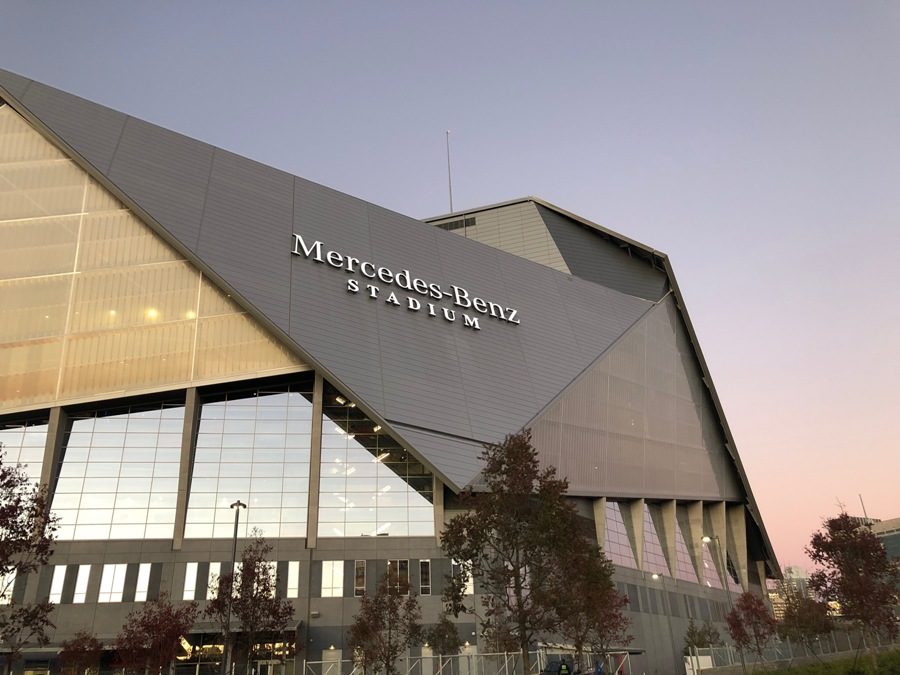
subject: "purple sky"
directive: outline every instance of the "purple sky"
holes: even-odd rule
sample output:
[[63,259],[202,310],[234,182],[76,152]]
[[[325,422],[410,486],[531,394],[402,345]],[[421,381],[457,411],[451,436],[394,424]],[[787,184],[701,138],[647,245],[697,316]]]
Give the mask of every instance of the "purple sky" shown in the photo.
[[386,2],[373,3],[43,2],[5,0],[0,25],[0,66],[415,217],[447,212],[444,130],[452,129],[455,207],[462,208],[533,194],[669,253],[781,564],[806,564],[803,548],[813,530],[842,504],[857,514],[861,492],[870,517],[900,517],[900,77],[900,4],[887,2],[548,3]]

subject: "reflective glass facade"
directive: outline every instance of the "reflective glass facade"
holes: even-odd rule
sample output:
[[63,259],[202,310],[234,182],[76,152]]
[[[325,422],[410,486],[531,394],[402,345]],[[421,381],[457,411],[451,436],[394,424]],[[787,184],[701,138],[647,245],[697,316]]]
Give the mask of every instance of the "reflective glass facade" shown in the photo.
[[51,509],[60,517],[59,540],[169,538],[173,536],[184,411],[183,402],[172,400],[123,408],[101,409],[73,414],[66,433],[65,446]]
[[324,397],[320,484],[320,501],[318,536],[323,537],[366,536],[430,536],[434,535],[433,475],[405,449],[365,416],[353,402],[328,385]]
[[239,535],[244,536],[254,528],[259,528],[266,537],[306,537],[311,436],[313,376],[302,376],[296,383],[233,391],[204,398],[202,403],[185,530],[186,538],[233,537],[234,512],[229,506],[239,499],[249,507],[241,512]]
[[676,569],[675,574],[676,578],[689,582],[698,583],[698,578],[682,531],[680,522],[676,521],[675,526],[676,554]]
[[656,528],[651,515],[649,505],[645,504],[643,512],[643,550],[644,564],[643,568],[645,572],[669,576],[670,574]]
[[637,568],[633,550],[620,508],[619,503],[609,500],[606,504],[606,519],[605,534],[606,542],[604,548],[607,557],[616,564],[626,567]]

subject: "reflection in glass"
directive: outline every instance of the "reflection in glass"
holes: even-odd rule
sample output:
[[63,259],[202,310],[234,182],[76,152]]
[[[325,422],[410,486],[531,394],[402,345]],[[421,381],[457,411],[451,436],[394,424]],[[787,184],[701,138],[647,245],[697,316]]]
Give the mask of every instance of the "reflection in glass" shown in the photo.
[[183,402],[171,400],[126,407],[73,413],[66,433],[65,446],[51,510],[60,516],[59,540],[167,538],[173,537],[184,413]]
[[643,543],[644,569],[647,573],[669,576],[669,571],[655,525],[650,512],[650,506],[645,503],[643,514],[643,529],[644,539]]
[[702,562],[704,570],[704,582],[708,587],[722,589],[722,584],[714,560],[712,552],[710,550],[710,544],[706,542],[702,542]]
[[689,582],[698,583],[698,579],[682,530],[680,522],[676,520],[675,529],[676,551],[676,578]]
[[605,551],[607,557],[614,563],[624,567],[637,568],[633,551],[618,501],[607,500],[606,504]]
[[369,536],[434,536],[433,475],[404,448],[364,415],[355,404],[327,384],[324,396],[320,483],[320,501],[318,535],[322,537]]
[[239,536],[246,536],[254,528],[259,528],[266,537],[306,537],[312,407],[312,376],[305,375],[295,382],[222,393],[208,397],[202,403],[185,532],[187,538],[230,538],[233,534],[234,512],[229,505],[239,499],[249,506],[241,513]]

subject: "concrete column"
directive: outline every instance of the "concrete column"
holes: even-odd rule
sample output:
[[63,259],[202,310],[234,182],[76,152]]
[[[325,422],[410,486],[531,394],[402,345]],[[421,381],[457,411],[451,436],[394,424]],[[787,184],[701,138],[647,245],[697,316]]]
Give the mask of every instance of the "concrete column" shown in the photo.
[[315,376],[312,413],[309,486],[306,545],[308,549],[316,549],[317,543],[319,496],[322,430],[323,398],[324,382],[321,374],[317,372]]
[[718,546],[725,546],[727,541],[726,505],[724,501],[705,504],[704,515],[706,521],[707,531],[703,534],[713,537],[718,537],[710,545],[710,549],[714,562],[715,567],[723,584],[723,588],[727,588],[727,570],[722,568],[724,551],[718,551]]
[[595,530],[598,545],[605,550],[606,509],[606,497],[601,497],[593,500],[593,511]]
[[727,504],[728,534],[726,548],[736,569],[743,591],[749,590],[748,565],[746,522],[745,508],[744,504]]
[[702,540],[703,532],[703,504],[701,500],[688,503],[683,507],[686,514],[687,526],[687,532],[682,526],[682,533],[685,539],[691,559],[697,573],[698,579],[701,585],[704,581],[703,552],[702,548],[703,544]]
[[63,457],[65,433],[68,425],[68,416],[63,408],[59,407],[50,408],[49,421],[40,479],[41,484],[47,486],[47,506],[51,505],[60,466]]
[[[644,498],[628,501],[627,506],[621,510],[626,530],[628,534],[637,567],[639,570],[643,571],[643,544],[644,540],[643,529],[643,518]],[[619,507],[623,507],[622,502]]]
[[179,477],[174,531],[173,536],[173,550],[181,550],[183,543],[187,508],[189,496],[195,452],[195,448],[200,416],[200,402],[197,388],[193,387],[186,390],[185,401],[185,408],[181,447]]
[[444,486],[438,478],[434,475],[433,480],[433,494],[434,528],[437,546],[441,547],[441,538],[444,528]]
[[675,577],[677,566],[676,539],[676,500],[669,500],[657,505],[651,505],[650,509],[651,517],[656,527],[665,558],[670,572],[670,576]]

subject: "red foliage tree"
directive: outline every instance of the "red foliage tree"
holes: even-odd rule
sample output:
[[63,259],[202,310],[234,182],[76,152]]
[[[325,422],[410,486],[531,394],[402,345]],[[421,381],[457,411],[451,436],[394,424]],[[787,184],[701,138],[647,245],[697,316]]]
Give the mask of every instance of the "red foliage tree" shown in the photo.
[[416,596],[410,592],[408,584],[401,582],[393,571],[383,577],[374,596],[364,594],[360,601],[360,607],[348,632],[348,643],[354,652],[354,658],[365,673],[373,672],[388,675],[396,675],[395,661],[406,649],[421,642],[423,635],[421,624],[421,611]]
[[833,629],[833,622],[829,614],[828,605],[813,598],[803,596],[796,588],[789,584],[782,584],[781,593],[784,600],[784,611],[783,616],[778,626],[778,632],[784,638],[803,644],[811,651],[816,640],[821,636],[830,633]]
[[66,672],[75,675],[88,675],[98,673],[103,653],[103,646],[93,633],[86,630],[80,630],[71,639],[64,641],[58,657],[61,668]]
[[763,659],[763,651],[766,645],[776,631],[776,622],[763,601],[759,596],[749,592],[744,592],[736,601],[733,608],[726,617],[728,632],[739,649],[744,650],[751,646],[761,662]]
[[612,580],[614,566],[601,551],[592,546],[576,546],[567,553],[564,563],[560,565],[555,586],[557,609],[560,620],[558,632],[575,650],[576,666],[581,669],[585,667],[583,656],[586,649],[605,655],[613,645],[626,646],[633,640],[628,631],[630,621],[624,613],[628,603],[627,597],[618,593]]
[[482,625],[488,633],[514,635],[527,673],[530,668],[529,648],[540,636],[554,634],[560,623],[554,582],[559,565],[565,565],[568,553],[583,542],[583,529],[572,506],[565,499],[568,482],[557,477],[554,467],[540,468],[536,451],[532,445],[530,430],[506,437],[503,443],[486,445],[481,457],[484,463],[482,472],[483,488],[463,493],[459,504],[468,511],[453,518],[442,535],[442,545],[449,558],[460,562],[460,574],[451,576],[445,589],[445,599],[451,612],[456,616],[463,612],[476,613],[478,608],[465,606],[465,583],[470,574],[478,582],[482,593]]
[[46,486],[36,487],[19,464],[13,465],[3,462],[4,450],[0,443],[0,648],[5,653],[4,666],[5,670],[20,657],[22,649],[30,644],[46,645],[49,641],[48,630],[54,627],[49,617],[54,605],[48,602],[25,605],[15,602],[13,595],[15,579],[35,572],[49,560],[58,520],[49,514]]
[[230,599],[232,617],[239,622],[246,654],[247,673],[253,658],[262,656],[266,645],[281,641],[294,614],[293,604],[288,600],[277,598],[275,590],[276,578],[272,564],[269,560],[272,549],[258,530],[253,530],[254,538],[241,553],[240,568],[233,574],[227,574],[213,580],[212,587],[215,597],[210,600],[205,610],[205,615],[219,623],[224,634]]
[[197,602],[185,603],[177,607],[172,604],[165,593],[156,600],[146,602],[143,607],[130,613],[116,639],[115,647],[121,666],[127,671],[149,673],[155,675],[170,667],[178,652],[181,638],[189,633],[196,620],[198,612]]
[[857,627],[861,634],[873,638],[877,633],[896,639],[900,625],[900,619],[894,611],[900,587],[900,562],[889,560],[884,547],[870,529],[844,512],[838,516],[824,520],[822,531],[814,533],[806,550],[813,562],[821,567],[810,575],[809,586],[824,602],[839,603],[841,615]]

